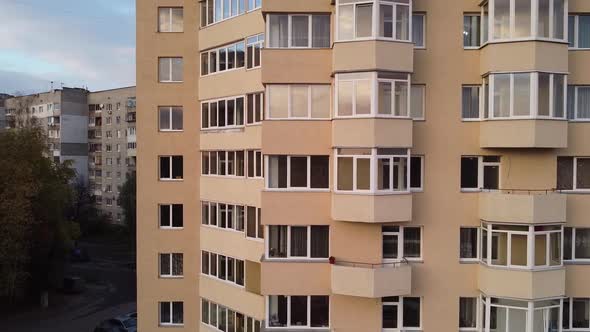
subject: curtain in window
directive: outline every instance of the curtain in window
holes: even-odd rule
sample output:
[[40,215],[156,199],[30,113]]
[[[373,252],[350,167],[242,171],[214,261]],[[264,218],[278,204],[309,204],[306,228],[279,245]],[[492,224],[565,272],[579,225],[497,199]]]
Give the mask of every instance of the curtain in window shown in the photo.
[[291,256],[296,257],[303,257],[307,256],[307,227],[291,227]]
[[576,228],[575,245],[575,255],[576,259],[586,259],[590,258],[590,229]]
[[309,17],[307,16],[292,16],[292,47],[309,47],[309,21],[308,23]]
[[287,226],[269,226],[269,257],[280,257],[282,258],[287,257]]
[[361,4],[356,6],[356,38],[369,37],[372,35],[372,4]]
[[270,15],[270,22],[269,39],[269,43],[270,47],[288,47],[288,15]]
[[329,254],[329,226],[311,226],[311,258],[327,258]]
[[479,87],[463,87],[462,92],[463,90],[462,97],[462,118],[466,119],[470,119],[474,118],[475,119],[479,118]]
[[578,111],[577,118],[580,119],[589,119],[590,117],[590,87],[578,87],[577,100]]
[[[419,47],[423,47],[424,45],[424,15],[413,15],[412,22],[412,40],[415,44],[415,46]],[[399,5],[398,8],[400,8]]]
[[577,158],[576,161],[576,171],[577,169],[576,178],[576,189],[590,189],[590,158]]
[[460,309],[459,328],[475,328],[477,321],[477,298],[460,298]]
[[576,88],[577,87],[569,85],[567,89],[567,118],[571,120],[571,119],[575,119],[575,94]]
[[420,242],[421,238],[420,234],[422,229],[413,227],[411,228],[404,228],[404,257],[417,258],[421,256],[421,244]]
[[580,15],[578,18],[579,25],[578,30],[578,48],[590,48],[590,15]]
[[330,47],[330,15],[313,15],[312,18],[312,47]]

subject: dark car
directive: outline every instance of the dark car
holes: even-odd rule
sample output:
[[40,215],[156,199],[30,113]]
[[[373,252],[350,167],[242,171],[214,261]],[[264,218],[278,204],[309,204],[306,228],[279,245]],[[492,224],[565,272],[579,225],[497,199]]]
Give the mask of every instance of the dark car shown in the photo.
[[137,315],[136,311],[131,313],[126,314],[110,319],[106,320],[100,323],[98,327],[95,328],[94,332],[137,332]]

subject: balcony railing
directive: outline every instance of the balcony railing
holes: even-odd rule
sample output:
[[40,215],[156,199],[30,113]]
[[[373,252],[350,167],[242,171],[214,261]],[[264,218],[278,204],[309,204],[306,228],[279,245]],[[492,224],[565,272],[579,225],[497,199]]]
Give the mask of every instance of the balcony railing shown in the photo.
[[531,189],[509,188],[496,189],[498,190],[482,189],[479,195],[479,216],[481,220],[495,222],[518,223],[558,223],[566,221],[566,207],[567,199],[566,195],[562,195],[560,190],[554,188],[546,189]]

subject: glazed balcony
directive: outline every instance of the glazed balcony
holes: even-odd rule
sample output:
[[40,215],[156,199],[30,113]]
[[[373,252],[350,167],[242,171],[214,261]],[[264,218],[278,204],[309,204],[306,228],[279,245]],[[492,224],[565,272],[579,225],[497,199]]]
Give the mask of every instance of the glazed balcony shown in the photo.
[[378,147],[391,146],[411,148],[413,144],[413,120],[410,118],[350,118],[344,119],[340,118],[332,120],[332,141],[334,146],[341,147],[356,147],[360,146],[371,147]]
[[384,71],[397,72],[405,72],[409,73],[413,72],[414,62],[414,44],[409,42],[401,41],[367,40],[361,40],[357,41],[341,42],[334,43],[333,50],[333,68],[334,72]]
[[480,291],[489,296],[525,299],[531,300],[565,296],[565,291],[566,272],[564,267],[547,270],[519,270],[491,267],[480,264],[478,271],[478,287]]
[[377,195],[351,194],[342,193],[334,193],[332,196],[332,217],[334,220],[354,222],[369,223],[406,222],[412,220],[412,194],[408,193]]
[[542,41],[518,41],[520,42],[502,43],[490,43],[486,45],[481,49],[480,58],[480,73],[483,75],[490,72],[523,71],[565,72],[568,72],[568,47],[567,43],[562,43]]
[[504,190],[488,192],[483,192],[479,194],[479,216],[482,220],[491,222],[522,223],[558,223],[566,221],[566,195],[558,193],[551,189],[547,190],[518,190]]
[[263,191],[261,195],[262,209],[264,212],[263,224],[307,225],[313,224],[324,225],[331,223],[330,206],[331,194],[328,192],[315,192]]
[[[287,261],[281,261],[263,260],[261,264],[261,291],[263,295],[274,295],[278,294],[287,295],[316,294],[330,294],[330,265],[327,261],[307,261],[303,260]],[[291,280],[297,282],[285,282]]]
[[374,264],[361,263],[341,261],[335,260],[331,267],[331,289],[333,294],[370,298],[378,298],[392,296],[400,296],[409,295],[411,291],[412,278],[411,267],[406,261],[390,263]]
[[328,48],[317,49],[263,48],[261,57],[265,60],[261,70],[263,84],[292,83],[327,84],[331,84],[332,50]]

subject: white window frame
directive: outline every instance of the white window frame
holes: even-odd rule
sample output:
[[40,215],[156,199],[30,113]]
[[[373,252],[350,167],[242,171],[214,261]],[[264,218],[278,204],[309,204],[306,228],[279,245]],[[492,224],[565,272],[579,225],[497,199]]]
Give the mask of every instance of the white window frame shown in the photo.
[[[414,120],[415,121],[425,121],[426,103],[426,85],[424,84],[413,84],[409,86],[409,94],[410,104],[408,110],[408,116]],[[418,89],[418,88],[422,90],[421,95],[422,93],[422,110],[421,112],[422,116],[420,117],[412,117],[412,108],[413,104],[411,103],[412,95],[412,90],[414,89]]]
[[[381,302],[381,307],[386,306],[384,305],[391,306],[397,306],[397,316],[398,328],[382,328],[383,332],[418,331],[422,331],[423,321],[423,298],[418,296],[398,296],[399,302]],[[403,304],[404,298],[418,298],[420,301],[420,327],[405,327],[404,325],[403,318],[404,314],[403,309],[404,308]],[[380,325],[383,326],[383,323]]]
[[[158,128],[160,132],[180,132],[184,131],[184,123],[181,124],[183,129],[172,129],[173,125],[172,126],[173,121],[172,110],[175,108],[179,108],[182,113],[184,113],[183,110],[184,111],[182,106],[159,106],[158,108]],[[161,124],[159,120],[160,116],[159,112],[164,111],[168,112],[169,124],[170,124],[169,129],[162,129]],[[135,129],[134,127],[130,127],[129,129],[128,127],[128,136],[135,135],[135,131],[134,129],[132,134],[131,130],[132,128]],[[183,115],[183,123],[184,121],[184,114]]]
[[[255,326],[257,325],[262,329],[262,325],[261,321],[237,311],[204,298],[201,298],[201,313],[203,312],[203,308],[206,302],[208,307],[208,311],[209,317],[207,317],[207,323],[203,322],[203,317],[201,317],[200,323],[209,327],[215,330],[215,331],[219,331],[217,326],[211,325],[211,307],[213,304],[216,308],[216,323],[218,324],[220,319],[219,308],[223,308],[227,311],[232,311],[235,315],[239,314],[243,316],[244,322],[243,331],[250,332],[255,331]],[[235,326],[238,327],[237,323],[237,319],[234,317]],[[226,326],[228,326],[227,322],[229,315],[226,314]],[[253,323],[248,327],[248,319]]]
[[[481,85],[475,84],[466,84],[461,86],[461,120],[464,122],[476,122],[484,120],[484,109],[485,98],[484,94],[486,90],[485,90],[488,86],[483,83]],[[463,96],[463,88],[477,88],[478,92],[479,108],[478,117],[474,118],[467,118],[463,117],[463,102],[462,104]]]
[[[201,170],[200,176],[207,177],[212,177],[235,178],[246,178],[247,172],[246,151],[242,150],[201,150],[201,161],[204,154],[209,154],[208,161],[209,159],[209,170],[208,174],[204,174]],[[243,166],[244,174],[240,176],[236,175],[237,173],[236,160],[237,162],[237,152],[242,152],[244,156],[243,160],[244,164]],[[225,169],[225,174],[220,176],[219,171],[220,167],[219,156],[220,151],[221,152],[225,153],[225,163],[224,161]],[[212,162],[211,153],[216,151],[216,170],[217,174],[211,174],[211,166]],[[230,163],[229,160],[229,153],[234,154],[233,174],[229,174]]]
[[[183,226],[179,227],[173,226],[173,220],[174,216],[173,207],[175,205],[181,205],[183,204],[173,203],[167,203],[165,204],[158,204],[158,225],[159,229],[172,230],[179,230],[184,229],[184,215],[183,218]],[[161,214],[162,212],[161,207],[163,206],[169,206],[169,214],[170,226],[162,226]],[[183,208],[183,214],[184,212],[184,206]]]
[[[590,85],[567,85],[568,89],[570,87],[574,89],[574,118],[569,120],[568,116],[567,101],[566,104],[566,119],[567,117],[570,122],[588,122],[590,121],[590,117],[586,118],[584,118],[578,117],[578,92],[580,88],[585,88],[590,89]],[[566,99],[568,99],[568,97],[566,94]]]
[[[257,69],[261,68],[262,62],[262,50],[266,44],[264,32],[256,35],[246,37],[245,42],[245,65],[246,71]],[[260,63],[257,67],[255,64],[255,56],[252,60],[252,67],[248,67],[248,50],[251,46],[253,49],[252,53],[254,56],[257,46],[260,50]],[[254,37],[258,40],[253,41]]]
[[[245,161],[245,175],[247,178],[254,179],[260,179],[264,178],[264,157],[261,150],[250,150],[246,150]],[[249,160],[249,152],[252,151],[253,155],[254,155],[253,162],[253,168],[254,176],[250,177],[248,174]],[[260,176],[257,175],[257,171],[258,167],[260,170]],[[257,164],[260,162],[260,165]]]
[[[311,231],[312,227],[317,226],[322,226],[329,227],[329,225],[264,225],[265,233],[268,239],[265,243],[265,260],[272,261],[287,261],[292,260],[299,261],[303,260],[308,261],[320,261],[318,262],[328,261],[330,254],[330,249],[328,249],[328,257],[322,258],[317,258],[311,257],[311,237],[312,233]],[[270,249],[270,226],[287,227],[287,257],[270,257],[269,251]],[[292,227],[305,227],[307,230],[307,248],[306,246],[307,256],[291,256],[291,233]],[[330,240],[331,231],[329,228],[329,232],[328,241]]]
[[[459,331],[466,332],[477,332],[481,331],[482,307],[480,297],[461,296],[460,298],[466,298],[473,299],[475,300],[476,308],[476,327],[459,327]],[[459,318],[461,317],[460,315],[461,313],[459,308],[459,310]]]
[[[180,155],[160,155],[158,161],[158,177],[159,181],[168,182],[177,182],[184,181],[184,157]],[[182,178],[177,179],[173,177],[173,157],[181,157],[182,165],[183,171],[182,169],[183,174]],[[163,158],[169,158],[170,176],[169,178],[164,177],[161,177],[161,171],[160,166],[161,164],[160,159]]]
[[[590,188],[577,188],[577,163],[578,159],[590,159],[590,157],[569,157],[573,159],[573,189],[567,189],[559,190],[566,193],[573,193],[577,192],[584,193],[590,193]],[[563,157],[568,158],[567,155]]]
[[[563,299],[562,304],[561,311],[560,313],[563,320],[563,311],[565,307],[567,299],[567,303],[569,315],[568,319],[569,323],[569,327],[563,328],[562,332],[585,331],[590,331],[590,326],[581,328],[574,328],[573,325],[573,320],[574,316],[573,311],[573,304],[574,300],[590,300],[588,297],[567,297]],[[560,327],[564,326],[563,325],[562,323]]]
[[[213,16],[212,23],[208,23],[209,19],[208,1],[204,1],[204,5],[201,6],[201,10],[205,9],[205,24],[201,24],[201,29],[238,17],[246,14],[257,9],[261,9],[261,6],[252,8],[249,8],[250,1],[246,0],[240,1],[236,1],[238,8],[235,15],[232,15],[231,0],[230,2],[229,17],[223,17],[224,7],[224,0],[213,0]],[[221,12],[220,16],[222,18],[216,21],[217,12],[215,2],[220,2],[220,8]],[[240,7],[240,4],[243,4],[244,9]],[[256,0],[254,3],[256,6],[256,1],[260,0]]]
[[460,229],[469,229],[476,230],[476,237],[477,235],[475,246],[476,244],[476,257],[472,258],[462,258],[460,249],[461,243],[461,237],[459,232],[459,261],[462,263],[479,263],[481,259],[481,247],[480,242],[482,239],[481,230],[481,226],[461,226]]
[[[398,248],[397,250],[398,254],[398,258],[386,258],[382,257],[382,262],[386,264],[391,263],[399,263],[405,260],[412,262],[421,262],[425,259],[423,258],[424,234],[424,230],[422,226],[406,226],[390,225],[393,226],[399,227],[399,230],[397,232],[393,231],[381,231],[381,240],[383,244],[383,237],[386,235],[393,235],[398,237]],[[408,229],[406,228],[420,229],[420,257],[405,257],[404,246],[405,241],[404,234],[404,229]]]
[[[410,158],[410,162],[409,167],[411,167],[411,158],[419,158],[420,160],[421,168],[420,166],[421,171],[420,178],[420,187],[412,187],[411,184],[411,176],[408,186],[411,192],[422,192],[424,191],[425,173],[425,168],[424,170],[425,164],[425,156],[423,155],[411,155]],[[411,169],[410,171],[410,177],[411,175]]]
[[[161,83],[183,83],[184,81],[184,61],[183,57],[159,57],[158,60],[158,82]],[[181,71],[183,76],[183,80],[173,80],[172,74],[173,72],[173,63],[176,58],[176,60],[180,59],[181,60],[183,69]],[[164,61],[163,60],[168,62],[168,74],[170,78],[169,80],[164,80],[160,77],[159,76],[159,65],[160,61]]]
[[[583,15],[579,14],[575,14],[571,13],[573,14],[568,15],[568,31],[569,29],[569,18],[572,17],[574,18],[574,32],[573,30],[574,38],[574,46],[568,46],[569,50],[586,50],[590,49],[590,47],[584,48],[579,47],[579,17],[582,16],[590,16],[590,15],[586,13],[586,14]],[[569,30],[568,33],[570,33]]]
[[[159,306],[165,305],[169,305],[170,311],[170,322],[164,322],[162,321],[161,312],[161,308],[159,308],[158,312],[159,320],[158,318],[159,324],[159,326],[184,326],[184,302],[182,301],[161,301],[160,303],[159,301]],[[179,302],[183,304],[183,323],[173,323],[174,312],[173,309],[173,303],[175,302]]]
[[[246,67],[246,55],[247,53],[245,40],[240,40],[240,41],[233,43],[210,49],[200,52],[199,57],[199,69],[200,77],[207,77],[223,73],[225,73],[247,68]],[[244,65],[239,67],[238,66],[237,53],[238,45],[242,43],[242,48],[244,51]],[[220,50],[225,50],[225,64],[226,68],[224,70],[220,70]],[[207,62],[209,69],[207,74],[204,74],[202,70],[203,66],[202,62],[202,58],[203,54],[207,54]],[[229,61],[229,52],[233,48],[235,62],[234,63],[234,68],[228,69]],[[216,63],[215,64],[216,67],[214,72],[211,71],[211,67],[212,65],[210,60],[212,52],[215,52]]]
[[[245,224],[244,231],[246,239],[254,241],[263,242],[264,240],[264,225],[261,224],[261,220],[262,216],[261,208],[253,206],[246,206],[245,213]],[[254,208],[255,210],[255,237],[252,237],[248,235],[248,208]],[[260,232],[259,231],[261,227],[263,230],[263,237],[258,236]]]
[[[265,182],[265,191],[289,191],[294,192],[294,191],[317,192],[330,192],[329,183],[327,188],[311,188],[311,157],[328,157],[328,170],[329,168],[329,160],[330,156],[320,155],[287,155],[287,180],[286,178],[287,184],[286,188],[270,188],[270,173],[269,169],[270,165],[270,157],[278,157],[281,155],[264,155],[265,163],[264,174],[267,176],[264,176]],[[295,158],[304,157],[307,159],[307,187],[291,187],[291,157],[297,157]]]
[[473,27],[473,17],[479,17],[479,27],[478,25],[479,33],[479,45],[475,46],[466,46],[463,42],[463,49],[468,50],[475,50],[480,49],[483,43],[482,42],[482,37],[483,31],[482,33],[483,27],[483,20],[481,12],[479,13],[475,13],[467,12],[463,14],[463,21],[467,17],[471,18],[472,25]]
[[[180,31],[172,31],[173,22],[173,18],[172,11],[176,9],[180,9],[183,13],[183,18],[184,16],[184,8],[182,7],[159,7],[158,10],[158,32],[161,33],[180,33],[184,32],[184,18],[181,25],[182,27]],[[160,16],[160,12],[163,10],[168,10],[168,13],[164,15],[166,15],[169,22],[168,21],[169,27],[169,31],[164,31],[160,29],[161,25]],[[119,106],[118,110],[120,110],[120,103]]]
[[[314,47],[313,44],[313,24],[312,24],[314,16],[326,16],[330,19],[330,14],[282,14],[268,13],[266,19],[266,35],[270,35],[270,15],[283,16],[288,16],[288,34],[287,47],[279,47],[281,46],[273,47],[270,44],[270,38],[266,38],[266,48],[273,49],[329,49],[331,46],[323,47]],[[308,17],[308,46],[294,46],[292,38],[292,21],[293,17]],[[330,36],[329,37],[329,45],[332,45],[331,29],[329,29]]]
[[[265,304],[266,314],[264,327],[269,330],[282,330],[301,329],[303,330],[308,329],[316,331],[317,330],[324,330],[329,331],[331,328],[331,320],[332,316],[331,314],[331,310],[332,305],[331,296],[327,295],[300,295],[302,296],[306,296],[307,300],[307,326],[291,325],[291,299],[292,295],[266,295],[265,298]],[[311,327],[311,296],[324,296],[328,297],[329,308],[328,309],[328,317],[329,327]],[[270,315],[270,296],[285,296],[287,299],[287,326],[283,327],[270,326],[269,323],[270,319],[269,319],[268,315]]]
[[[335,37],[335,42],[359,41],[364,40],[385,40],[402,42],[413,43],[412,19],[413,13],[413,5],[411,0],[407,3],[390,1],[370,0],[342,4],[339,0],[337,0],[335,5],[336,9],[334,18],[336,39]],[[357,5],[365,5],[368,4],[372,4],[372,9],[371,36],[367,37],[356,37],[356,17]],[[351,6],[353,7],[351,20],[352,24],[353,35],[352,39],[344,39],[340,37],[340,29],[339,25],[340,11],[343,6]],[[387,5],[393,7],[392,14],[392,38],[380,36],[380,5]],[[397,12],[397,6],[408,6],[408,25],[408,39],[406,40],[396,38],[397,32],[397,26],[396,22]]]
[[[207,214],[209,218],[205,224],[201,219],[201,227],[207,227],[227,231],[239,233],[245,235],[246,231],[247,217],[247,210],[248,206],[244,205],[221,202],[207,201],[201,201],[201,209],[205,208],[205,204],[207,209]],[[232,223],[233,227],[227,227],[229,218],[229,215],[226,211],[226,227],[221,227],[219,218],[220,212],[220,204],[226,205],[226,210],[228,206],[233,206],[232,219]],[[244,213],[243,224],[243,230],[239,230],[237,226],[238,214],[238,208],[242,208]],[[216,222],[215,225],[211,224],[212,212],[211,206],[213,205],[215,206],[215,218]],[[200,218],[202,219],[202,213]]]
[[[205,274],[202,270],[202,266],[199,267],[201,276],[209,278],[243,289],[245,289],[246,281],[246,264],[245,260],[237,258],[236,257],[218,253],[207,250],[201,250],[201,254],[206,253],[209,257],[209,266],[208,268],[209,274]],[[243,281],[244,285],[241,285],[236,282],[236,280],[232,281],[228,279],[229,271],[229,258],[233,259],[234,280],[237,276],[237,269],[238,261],[242,261],[243,271]],[[218,277],[220,270],[220,257],[225,257],[225,280]],[[217,275],[212,275],[211,272],[212,261],[211,258],[211,254],[216,255],[216,271]]]
[[[514,299],[501,298],[503,299],[517,301],[527,305],[526,307],[522,306],[512,306],[496,303],[492,304],[491,301],[492,297],[485,297],[485,295],[479,295],[479,301],[478,320],[485,317],[485,321],[481,322],[481,331],[484,332],[497,331],[490,329],[491,321],[491,307],[502,308],[506,309],[506,326],[504,327],[504,331],[517,332],[508,329],[510,321],[510,310],[520,310],[525,312],[526,322],[526,330],[522,332],[533,332],[534,311],[558,308],[559,312],[559,330],[561,331],[562,326],[561,317],[562,319],[563,298],[547,298],[537,301],[513,300]],[[559,300],[559,305],[553,305],[535,308],[535,302],[542,302],[550,300]],[[496,298],[501,299],[499,297],[493,297]]]
[[[480,191],[493,192],[500,189],[483,189],[484,183],[484,170],[485,166],[497,166],[499,174],[498,177],[498,187],[501,188],[502,186],[502,170],[501,163],[502,159],[501,156],[479,156],[465,155],[460,157],[463,158],[478,157],[478,188],[461,188],[461,192],[482,192]],[[484,157],[499,157],[501,161],[495,162],[484,162]]]
[[[184,274],[177,275],[173,274],[174,268],[173,266],[174,262],[173,255],[181,255],[184,266],[184,257],[183,253],[159,253],[159,262],[158,260],[159,271],[158,269],[160,279],[161,278],[168,278],[172,279],[177,278],[183,278]],[[162,256],[168,256],[167,258],[169,262],[169,269],[168,273],[164,274],[162,274],[161,264]],[[184,267],[183,269],[183,274],[184,272]]]
[[[266,107],[265,105],[266,101],[265,92],[260,90],[259,92],[255,92],[247,94],[245,101],[246,102],[245,109],[245,126],[252,126],[261,125],[265,118],[265,112]],[[254,106],[253,113],[252,122],[248,122],[248,102],[249,98],[253,98],[253,108]],[[256,107],[258,104],[258,109],[260,121],[256,121]]]
[[[264,95],[266,99],[265,104],[266,105],[264,119],[269,121],[278,120],[330,120],[332,117],[312,117],[313,107],[313,102],[312,91],[314,86],[319,86],[326,87],[329,89],[327,97],[331,99],[331,85],[321,84],[271,84],[266,86],[266,90]],[[271,117],[271,104],[270,100],[271,96],[271,86],[278,87],[278,86],[287,87],[287,117]],[[299,117],[293,115],[292,98],[291,88],[295,86],[298,87],[307,87],[307,116]],[[331,100],[327,100],[330,105],[329,113],[331,113]]]
[[[575,254],[576,254],[576,233],[578,229],[589,229],[590,231],[590,228],[586,227],[564,227],[563,237],[562,238],[562,242],[565,243],[565,229],[567,228],[571,228],[572,233],[571,244],[571,254],[570,252],[571,259],[565,259],[564,257],[563,262],[564,262],[568,264],[585,263],[590,263],[590,258],[577,258]],[[563,246],[563,249],[565,249],[565,246]],[[563,252],[565,258],[565,251],[564,253]]]
[[[410,15],[414,17],[417,16],[421,16],[422,18],[422,26],[423,36],[422,34],[423,45],[417,45],[413,39],[413,33],[411,37],[413,44],[414,42],[414,49],[426,49],[427,47],[427,32],[426,13],[422,12],[416,12],[418,13],[413,13]],[[414,20],[412,17],[411,24],[413,24]],[[413,27],[412,29],[412,34],[413,32]]]
[[[245,95],[238,95],[236,96],[226,97],[217,99],[205,100],[200,102],[200,115],[202,120],[203,108],[203,104],[208,104],[208,117],[209,123],[207,127],[204,127],[201,120],[201,131],[211,131],[229,129],[243,128],[245,125],[247,113],[247,101]],[[224,101],[226,106],[224,111],[225,113],[225,118],[226,124],[228,121],[228,101],[234,101],[234,125],[229,125],[219,126],[219,105],[218,107],[220,101]],[[211,113],[212,115],[211,106],[214,102],[218,105],[216,109],[217,113],[216,117],[217,119],[217,126],[211,126]],[[242,124],[237,124],[238,115],[237,108],[237,100],[242,98]]]
[[[341,193],[368,194],[372,195],[381,194],[407,194],[411,192],[410,181],[411,183],[411,150],[407,148],[407,153],[404,155],[377,155],[378,148],[366,148],[371,150],[371,155],[352,155],[342,154],[337,147],[334,151],[334,193]],[[390,177],[390,189],[380,190],[378,188],[377,176],[378,172],[378,159],[390,159],[391,165],[391,172],[393,172],[393,162],[394,158],[406,158],[407,162],[406,186],[406,190],[393,190],[393,176]],[[342,190],[338,189],[338,168],[339,158],[353,158],[353,190]],[[360,189],[357,188],[357,160],[366,159],[370,160],[370,186],[368,190]],[[421,172],[424,172],[423,167]]]

